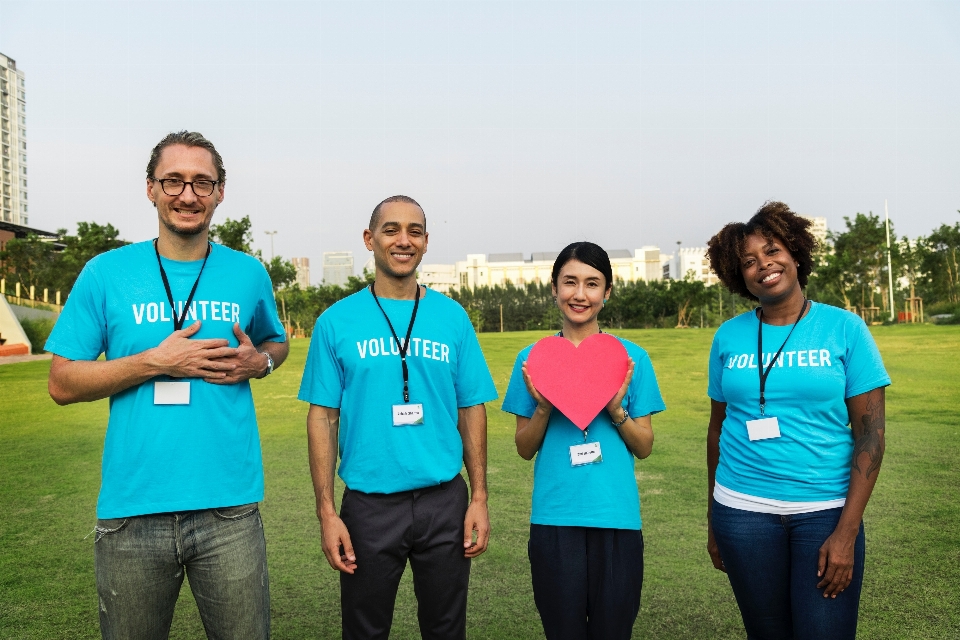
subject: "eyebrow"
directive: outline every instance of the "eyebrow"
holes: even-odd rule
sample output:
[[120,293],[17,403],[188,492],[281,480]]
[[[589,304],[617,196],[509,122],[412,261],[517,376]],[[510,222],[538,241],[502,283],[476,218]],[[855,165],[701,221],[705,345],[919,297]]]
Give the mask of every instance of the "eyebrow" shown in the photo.
[[[381,224],[380,227],[383,228],[390,226],[397,226],[399,227],[403,225],[397,221],[386,221]],[[422,229],[426,227],[421,223],[410,223],[409,227]]]

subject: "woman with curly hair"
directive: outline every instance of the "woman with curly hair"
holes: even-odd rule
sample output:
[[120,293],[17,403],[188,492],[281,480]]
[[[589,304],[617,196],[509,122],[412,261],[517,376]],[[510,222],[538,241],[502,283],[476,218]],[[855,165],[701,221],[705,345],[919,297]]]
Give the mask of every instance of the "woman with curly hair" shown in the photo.
[[715,334],[710,356],[708,394],[712,401],[707,443],[708,483],[708,551],[715,567],[728,574],[749,639],[854,639],[864,567],[864,531],[861,518],[876,482],[884,451],[885,410],[884,389],[890,382],[878,350],[863,320],[848,311],[807,300],[803,291],[814,265],[815,239],[809,231],[810,222],[779,202],[768,202],[746,223],[729,223],[709,241],[708,256],[718,278],[730,291],[759,302],[759,307],[725,322]]

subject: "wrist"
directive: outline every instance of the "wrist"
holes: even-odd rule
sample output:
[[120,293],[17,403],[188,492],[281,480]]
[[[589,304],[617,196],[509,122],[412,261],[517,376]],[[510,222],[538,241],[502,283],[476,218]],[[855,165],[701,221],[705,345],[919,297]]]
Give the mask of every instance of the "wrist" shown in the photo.
[[618,404],[614,408],[608,407],[607,410],[613,425],[618,428],[626,422],[628,418],[628,414],[625,408]]
[[274,368],[274,362],[272,356],[268,352],[264,351],[259,351],[260,354],[264,356],[264,360],[265,360],[263,368],[261,372],[258,376],[258,378],[264,378],[272,373]]
[[471,503],[486,506],[488,501],[488,496],[486,491],[474,491],[471,496]]

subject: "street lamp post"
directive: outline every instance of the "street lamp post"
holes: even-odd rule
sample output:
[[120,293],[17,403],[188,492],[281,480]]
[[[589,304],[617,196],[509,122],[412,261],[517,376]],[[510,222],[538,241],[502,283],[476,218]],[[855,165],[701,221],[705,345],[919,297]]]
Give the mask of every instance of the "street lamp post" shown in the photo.
[[277,230],[271,231],[265,231],[264,233],[270,236],[271,256],[271,263],[274,257],[274,237],[277,233]]

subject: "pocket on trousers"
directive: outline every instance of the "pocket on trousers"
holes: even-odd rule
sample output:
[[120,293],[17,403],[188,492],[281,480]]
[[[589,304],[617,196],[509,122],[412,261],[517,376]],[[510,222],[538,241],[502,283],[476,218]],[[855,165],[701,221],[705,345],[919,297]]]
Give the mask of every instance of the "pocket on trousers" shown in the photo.
[[95,528],[95,543],[100,541],[104,536],[116,534],[125,528],[130,518],[115,518],[113,519],[98,519]]
[[214,514],[218,519],[228,521],[235,521],[240,520],[255,514],[258,512],[258,502],[243,505],[217,508],[212,510]]

